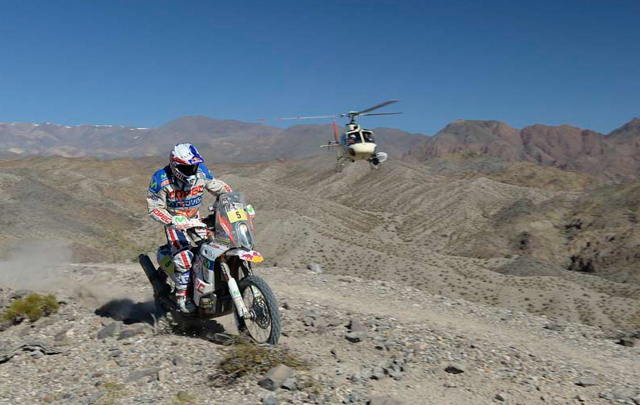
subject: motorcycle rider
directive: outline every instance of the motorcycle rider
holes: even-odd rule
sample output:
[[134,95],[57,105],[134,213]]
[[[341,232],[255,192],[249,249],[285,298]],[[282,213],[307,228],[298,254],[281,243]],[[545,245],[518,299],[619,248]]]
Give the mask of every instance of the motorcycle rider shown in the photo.
[[201,203],[205,189],[217,197],[222,193],[228,193],[233,190],[223,181],[215,179],[195,147],[189,143],[178,143],[171,152],[169,165],[157,171],[152,177],[147,196],[147,203],[149,216],[164,225],[167,239],[175,265],[175,269],[172,279],[175,285],[175,297],[178,308],[183,312],[187,313],[195,311],[195,305],[191,299],[187,297],[187,287],[189,282],[193,253],[189,250],[192,242],[206,236],[206,229],[193,226],[201,223],[198,208]]

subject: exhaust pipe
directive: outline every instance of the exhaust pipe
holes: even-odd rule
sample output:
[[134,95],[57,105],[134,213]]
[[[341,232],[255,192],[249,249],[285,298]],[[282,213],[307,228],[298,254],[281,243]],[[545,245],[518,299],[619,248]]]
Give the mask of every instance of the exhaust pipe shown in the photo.
[[157,272],[153,264],[148,256],[144,254],[140,254],[138,258],[140,264],[148,278],[153,288],[154,292],[154,296],[159,296],[163,290],[164,286],[157,274]]

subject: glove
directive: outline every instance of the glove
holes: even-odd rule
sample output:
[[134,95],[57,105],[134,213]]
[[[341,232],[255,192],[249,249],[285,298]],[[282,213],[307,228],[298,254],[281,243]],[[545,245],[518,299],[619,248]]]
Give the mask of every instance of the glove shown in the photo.
[[190,219],[184,216],[173,216],[171,225],[173,229],[180,230],[184,230],[196,227],[207,227],[201,220],[197,219]]

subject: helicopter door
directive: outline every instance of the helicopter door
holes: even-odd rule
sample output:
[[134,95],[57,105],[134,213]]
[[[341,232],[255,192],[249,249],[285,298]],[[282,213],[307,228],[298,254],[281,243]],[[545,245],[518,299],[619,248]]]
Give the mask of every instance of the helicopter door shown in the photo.
[[375,140],[372,132],[370,131],[362,131],[362,137],[365,143],[375,143]]
[[347,146],[348,148],[348,153],[351,159],[355,158],[357,154],[357,145],[361,144],[362,140],[360,131],[355,131],[344,134],[346,135]]

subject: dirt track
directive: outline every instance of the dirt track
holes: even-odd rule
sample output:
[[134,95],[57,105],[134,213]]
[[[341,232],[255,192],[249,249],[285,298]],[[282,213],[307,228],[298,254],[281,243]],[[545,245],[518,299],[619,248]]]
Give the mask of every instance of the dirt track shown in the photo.
[[[306,391],[277,390],[278,399],[295,403],[365,403],[367,399],[383,394],[408,403],[443,404],[465,403],[497,403],[496,394],[513,404],[572,403],[578,395],[588,403],[609,403],[608,397],[640,394],[640,349],[617,345],[598,329],[578,324],[564,324],[559,331],[546,329],[549,319],[435,295],[386,281],[368,281],[349,276],[313,274],[307,270],[268,267],[258,271],[271,285],[282,306],[284,336],[280,344],[313,364],[308,374],[324,388],[319,396]],[[48,398],[59,403],[87,403],[91,397],[102,394],[95,403],[106,400],[112,394],[109,387],[117,387],[114,403],[136,403],[150,401],[170,403],[183,389],[197,394],[199,403],[239,402],[256,403],[268,393],[257,385],[259,376],[242,378],[237,384],[216,388],[207,383],[205,377],[216,372],[215,365],[228,349],[196,336],[156,334],[142,322],[151,308],[144,303],[150,292],[143,273],[136,264],[122,265],[98,264],[65,267],[61,274],[74,276],[74,285],[56,290],[68,303],[60,313],[31,325],[27,323],[12,327],[0,334],[4,350],[26,340],[38,340],[64,352],[56,355],[31,355],[25,351],[0,366],[0,403],[35,402]],[[135,336],[117,340],[118,334],[99,340],[95,335],[115,320],[123,318],[128,325],[116,320],[119,330],[137,331]],[[356,344],[344,338],[352,319],[363,323],[369,337]],[[371,378],[377,367],[387,367],[393,359],[403,363],[403,370],[393,377],[384,374],[378,379]],[[464,368],[461,374],[451,374],[444,370],[452,364]],[[222,319],[221,323],[229,333],[235,333],[231,319]],[[582,380],[596,384],[587,388],[575,385]],[[116,292],[133,300],[113,300]],[[148,371],[150,376],[136,377]],[[97,308],[103,316],[93,314]]]

